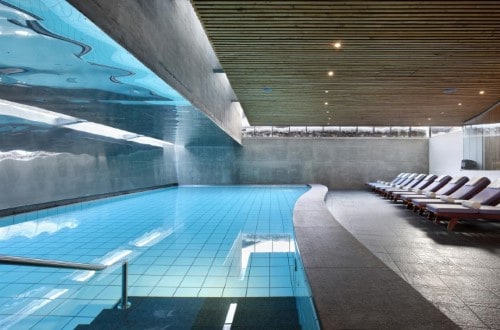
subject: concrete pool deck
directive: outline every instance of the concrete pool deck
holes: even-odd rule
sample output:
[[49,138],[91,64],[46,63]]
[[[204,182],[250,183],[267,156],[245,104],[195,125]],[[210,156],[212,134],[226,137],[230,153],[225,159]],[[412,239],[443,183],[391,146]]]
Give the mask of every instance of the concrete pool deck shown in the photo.
[[326,206],[325,199],[328,189],[324,185],[311,184],[311,189],[299,198],[295,205],[293,218],[297,243],[312,292],[313,299],[320,324],[323,329],[354,328],[415,329],[419,328],[434,329],[458,329],[459,327],[366,248],[339,223],[335,219]]

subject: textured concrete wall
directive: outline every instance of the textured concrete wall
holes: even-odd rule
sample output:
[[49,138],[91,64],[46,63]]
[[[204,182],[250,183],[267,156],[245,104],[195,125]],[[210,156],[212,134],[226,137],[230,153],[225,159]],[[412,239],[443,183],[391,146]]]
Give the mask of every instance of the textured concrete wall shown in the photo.
[[229,147],[208,148],[200,147],[176,149],[178,168],[177,168],[179,184],[291,184],[318,183],[326,185],[331,189],[354,189],[363,188],[365,182],[378,179],[389,179],[401,172],[411,172],[428,173],[428,140],[420,139],[334,138],[330,139],[254,138],[245,138],[242,147],[233,148]]
[[189,0],[123,0],[119,1],[99,0],[90,0],[86,1],[70,0],[69,2],[95,23],[99,27],[193,104],[197,108],[202,111],[227,133],[237,141],[241,142],[241,114],[235,103],[230,101],[236,99],[225,74],[214,74],[212,70],[220,68],[220,64],[199,20]]

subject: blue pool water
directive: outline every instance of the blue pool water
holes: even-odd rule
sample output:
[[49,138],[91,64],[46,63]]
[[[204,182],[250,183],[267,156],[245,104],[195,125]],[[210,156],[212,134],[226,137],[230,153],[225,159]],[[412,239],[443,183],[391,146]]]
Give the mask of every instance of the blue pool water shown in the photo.
[[[0,254],[110,265],[106,270],[99,272],[5,265],[0,265],[0,328],[72,329],[79,324],[89,324],[104,308],[112,308],[120,298],[121,282],[121,259],[129,260],[129,295],[149,297],[301,297],[310,302],[309,291],[294,239],[292,217],[295,200],[309,188],[302,186],[181,186],[82,203],[7,217],[0,219]],[[303,304],[304,300],[298,299],[299,310]],[[300,315],[306,319],[315,317]]]

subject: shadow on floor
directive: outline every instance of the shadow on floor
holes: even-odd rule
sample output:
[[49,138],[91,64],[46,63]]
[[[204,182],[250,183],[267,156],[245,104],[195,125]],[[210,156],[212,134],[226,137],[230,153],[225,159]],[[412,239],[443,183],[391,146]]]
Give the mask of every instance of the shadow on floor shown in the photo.
[[230,305],[236,303],[234,318],[231,323],[231,329],[301,329],[296,306],[296,301],[294,297],[216,298],[181,298],[159,297],[130,297],[131,306],[126,311],[116,308],[103,310],[89,325],[79,325],[76,329],[197,329],[223,329]]

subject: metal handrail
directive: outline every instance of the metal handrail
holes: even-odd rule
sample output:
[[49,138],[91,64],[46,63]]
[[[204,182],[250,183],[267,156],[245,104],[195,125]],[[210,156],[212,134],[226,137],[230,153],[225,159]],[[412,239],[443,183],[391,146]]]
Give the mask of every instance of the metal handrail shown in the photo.
[[92,270],[97,271],[102,270],[108,267],[108,266],[100,264],[77,263],[62,261],[33,258],[29,258],[14,256],[0,255],[0,264],[20,265],[27,266],[51,267],[58,268],[64,268],[84,270]]
[[[99,271],[108,268],[108,265],[99,264],[79,263],[45,259],[31,258],[3,255],[0,254],[0,264],[27,266],[49,267],[60,268],[84,270]],[[128,262],[124,260],[122,267],[122,296],[119,307],[123,309],[130,307],[130,303],[128,301],[127,286],[128,266]]]

